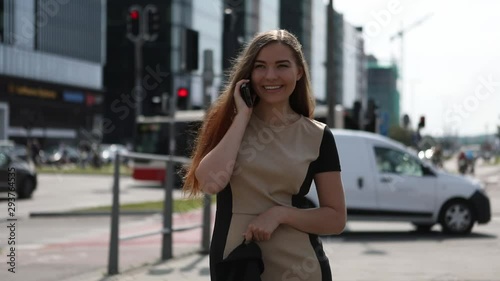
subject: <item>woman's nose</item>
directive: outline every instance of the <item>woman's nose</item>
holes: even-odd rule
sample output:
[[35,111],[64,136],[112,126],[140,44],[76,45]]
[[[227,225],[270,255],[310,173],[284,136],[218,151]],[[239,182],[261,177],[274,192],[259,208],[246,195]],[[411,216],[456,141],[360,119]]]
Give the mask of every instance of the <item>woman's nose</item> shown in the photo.
[[277,74],[275,68],[271,67],[269,67],[266,72],[266,74],[265,78],[269,80],[275,79],[277,76]]

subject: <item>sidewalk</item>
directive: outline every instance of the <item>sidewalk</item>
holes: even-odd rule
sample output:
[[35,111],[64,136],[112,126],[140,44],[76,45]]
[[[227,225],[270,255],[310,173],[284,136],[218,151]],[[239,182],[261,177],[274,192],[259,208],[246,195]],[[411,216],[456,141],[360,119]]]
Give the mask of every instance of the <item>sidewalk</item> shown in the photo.
[[[489,233],[493,225],[497,224],[498,218],[487,225],[476,226],[474,239],[464,240],[443,236],[438,232],[422,235],[412,235],[413,228],[410,224],[402,223],[359,222],[349,223],[346,236],[330,238],[325,238],[324,243],[325,251],[329,257],[335,279],[348,281],[361,280],[430,280],[434,281],[455,280],[472,280],[470,279],[458,279],[458,276],[468,276],[467,270],[455,274],[455,267],[451,266],[444,268],[432,266],[436,261],[429,258],[428,251],[446,243],[445,249],[450,249],[454,247],[464,247],[469,251],[475,247],[468,249],[467,244],[489,238],[481,236],[483,232]],[[168,280],[193,281],[210,280],[208,255],[202,255],[195,252],[200,249],[201,235],[197,235],[185,240],[190,244],[184,244],[182,254],[177,250],[180,245],[174,245],[174,258],[163,262],[150,261],[147,265],[138,264],[136,269],[121,272],[114,276],[105,276],[106,268],[94,273],[62,281],[164,281]],[[498,172],[498,167],[482,167],[476,176],[496,176]],[[414,261],[424,264],[428,267],[427,271],[422,270],[412,273],[416,276],[407,276],[407,270],[415,268]],[[379,269],[392,263],[397,263],[402,266],[389,266],[384,271],[390,276],[377,274]],[[193,220],[201,220],[201,211],[193,214]],[[489,271],[493,270],[489,263],[479,266]],[[492,188],[500,187],[496,180]],[[368,238],[364,239],[364,231],[368,231]],[[416,253],[410,257],[406,256],[408,252]],[[417,253],[421,247],[428,250]],[[481,273],[471,272],[471,277]],[[212,217],[215,213],[214,207],[212,208]],[[360,267],[364,268],[361,272],[357,271]],[[348,235],[351,230],[354,234]],[[381,232],[380,237],[376,232]],[[495,276],[496,272],[489,275]],[[178,221],[174,219],[174,225]]]
[[[135,240],[126,241],[120,243],[120,252],[118,268],[119,274],[112,276],[107,276],[107,265],[96,271],[73,277],[59,281],[117,281],[144,280],[148,281],[171,280],[209,280],[209,266],[208,255],[200,254],[202,234],[200,228],[196,229],[180,232],[174,232],[173,236],[173,258],[166,261],[159,261],[161,248],[161,237],[157,236]],[[129,235],[133,235],[150,231],[160,229],[162,225],[162,220],[158,216],[153,223],[145,221],[141,224],[125,226],[121,231],[120,236]],[[174,214],[173,223],[174,228],[189,226],[199,223],[202,219],[202,209],[182,214]],[[138,245],[142,243],[145,248],[153,242],[158,248],[158,255],[153,258],[143,262],[144,260],[140,253],[135,253],[126,247],[123,243],[133,243]],[[211,220],[213,224],[215,213],[215,205],[212,205]]]
[[209,261],[208,255],[193,254],[183,257],[175,258],[166,262],[144,268],[139,269],[122,274],[91,281],[130,281],[134,280],[147,281],[162,281],[166,280],[185,281],[202,281],[210,280]]

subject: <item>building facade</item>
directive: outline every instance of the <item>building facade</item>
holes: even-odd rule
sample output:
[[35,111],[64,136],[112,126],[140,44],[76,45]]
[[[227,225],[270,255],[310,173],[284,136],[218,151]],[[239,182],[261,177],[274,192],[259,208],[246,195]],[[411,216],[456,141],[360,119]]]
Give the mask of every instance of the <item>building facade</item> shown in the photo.
[[391,126],[399,125],[400,107],[400,99],[397,87],[398,73],[396,65],[384,63],[378,61],[372,57],[368,63],[368,71],[367,82],[368,98],[374,101],[377,106],[378,124],[378,131],[382,134],[387,135],[388,131]]
[[104,2],[100,0],[0,0],[0,109],[0,123],[7,124],[3,126],[5,132],[4,137],[23,143],[32,138],[36,138],[43,145],[54,145],[62,141],[74,142],[80,137],[91,134],[92,130],[99,130],[102,117],[101,105],[103,98],[102,67],[105,61],[104,49],[106,34],[102,28],[105,12]]
[[[0,0],[0,125],[6,132],[4,137],[19,140],[35,137],[56,142],[62,139],[79,139],[83,133],[99,132],[104,143],[133,143],[136,115],[166,115],[165,104],[173,103],[180,88],[189,92],[187,108],[202,109],[207,91],[214,102],[224,84],[224,73],[246,42],[258,32],[271,29],[284,28],[295,34],[302,43],[311,76],[313,91],[318,101],[326,101],[329,95],[336,95],[337,103],[349,102],[354,98],[362,98],[363,87],[358,82],[362,80],[361,62],[365,53],[358,51],[363,42],[354,28],[345,24],[341,15],[337,13],[335,20],[335,48],[327,51],[327,2],[323,0],[169,0],[150,0],[142,2],[128,0]],[[152,42],[143,42],[141,49],[142,71],[136,72],[136,44],[127,38],[127,20],[132,6],[142,9],[153,4],[158,11],[160,25],[157,38]],[[211,50],[213,57],[213,84],[206,90],[203,84],[204,52]],[[327,52],[335,52],[334,73],[330,73],[327,67]],[[336,80],[334,93],[327,93],[326,84],[332,79]],[[349,51],[345,49],[344,37],[348,40]],[[344,93],[345,85],[349,86],[348,94]],[[347,60],[349,71],[343,68]]]

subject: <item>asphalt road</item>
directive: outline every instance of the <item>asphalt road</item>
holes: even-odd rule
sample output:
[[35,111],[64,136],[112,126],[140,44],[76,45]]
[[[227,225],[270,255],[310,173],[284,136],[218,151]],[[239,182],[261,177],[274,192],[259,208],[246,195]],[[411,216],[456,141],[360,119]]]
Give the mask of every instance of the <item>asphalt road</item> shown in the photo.
[[[346,232],[340,236],[324,238],[325,250],[330,258],[336,280],[417,280],[446,281],[479,280],[500,280],[500,268],[496,265],[500,259],[500,185],[498,178],[500,167],[480,166],[475,174],[484,181],[490,182],[487,189],[492,201],[493,219],[489,224],[475,226],[473,234],[466,237],[454,237],[441,234],[439,226],[435,226],[432,232],[425,234],[414,233],[411,225],[403,223],[383,223],[355,222],[349,223]],[[7,261],[9,252],[7,243],[8,233],[6,217],[7,201],[0,201],[0,241],[0,280],[45,281],[66,280],[92,273],[105,274],[108,260],[109,232],[109,217],[70,217],[28,218],[30,212],[62,211],[82,207],[109,205],[111,201],[111,177],[41,175],[39,188],[32,199],[17,201],[15,237],[17,243],[16,274],[9,273]],[[208,260],[206,256],[193,256],[186,259],[177,259],[150,269],[148,275],[151,279],[146,279],[144,274],[136,278],[124,275],[125,280],[208,280]],[[160,257],[161,236],[156,236],[120,243],[120,271],[155,261]],[[151,187],[149,183],[140,185],[129,178],[122,178],[121,190],[122,202],[134,202],[163,199],[163,191],[157,187]],[[145,231],[158,230],[162,223],[161,216],[122,216],[120,223],[120,235],[136,234]],[[174,257],[198,249],[201,234],[199,229],[174,234]],[[174,218],[174,226],[187,225],[199,222],[199,215],[187,214]],[[97,281],[102,278],[80,279]],[[164,279],[153,279],[158,276]]]
[[[349,222],[346,231],[339,236],[323,237],[323,246],[331,264],[334,280],[341,281],[500,281],[500,268],[497,264],[500,260],[500,183],[497,179],[500,175],[500,167],[482,166],[475,172],[481,180],[488,182],[487,188],[492,206],[492,219],[488,224],[476,225],[470,235],[459,237],[442,234],[437,224],[430,233],[417,233],[409,223]],[[180,281],[204,281],[209,280],[208,256],[195,255],[173,260],[132,272],[106,278],[73,279],[69,281],[130,281],[134,280],[153,281],[175,280]],[[297,278],[288,280],[307,280],[307,271],[303,270],[303,279]],[[295,268],[302,268],[298,263]]]

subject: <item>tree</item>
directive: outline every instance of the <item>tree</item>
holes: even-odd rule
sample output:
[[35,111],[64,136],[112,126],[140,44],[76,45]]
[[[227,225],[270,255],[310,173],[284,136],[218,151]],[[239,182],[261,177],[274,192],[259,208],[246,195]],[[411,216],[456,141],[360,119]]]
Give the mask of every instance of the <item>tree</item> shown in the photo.
[[389,136],[390,138],[402,143],[407,146],[413,146],[413,138],[414,132],[410,129],[406,129],[400,126],[392,126],[389,130]]

